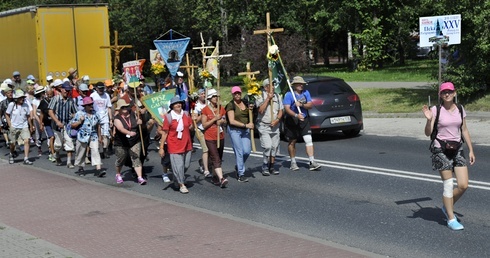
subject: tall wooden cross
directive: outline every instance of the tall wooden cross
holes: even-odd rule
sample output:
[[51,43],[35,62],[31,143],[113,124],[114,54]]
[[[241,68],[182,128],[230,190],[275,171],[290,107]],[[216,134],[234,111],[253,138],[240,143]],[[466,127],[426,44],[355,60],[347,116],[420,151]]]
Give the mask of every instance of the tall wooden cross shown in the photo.
[[125,48],[131,48],[134,46],[130,45],[119,45],[118,40],[118,32],[116,31],[114,31],[114,45],[106,46],[100,46],[101,49],[109,49],[113,51],[114,51],[113,73],[113,75],[117,74],[117,69],[119,64],[120,58],[120,52]]
[[[271,34],[275,32],[283,32],[284,30],[283,28],[279,28],[273,29],[270,28],[270,14],[268,11],[266,14],[266,29],[262,30],[258,30],[254,31],[254,35],[261,34],[267,34],[267,50],[268,52],[271,45]],[[270,84],[269,91],[272,93],[274,90],[273,82],[272,73],[271,67],[269,67],[269,86]],[[271,102],[272,104],[272,99]]]
[[216,47],[212,46],[206,46],[206,45],[203,38],[202,33],[200,33],[201,39],[201,47],[193,47],[193,49],[200,50],[202,55],[203,69],[205,69],[206,65],[207,50],[209,49],[213,49]]
[[179,67],[181,68],[185,68],[188,76],[188,81],[190,88],[190,92],[192,92],[194,88],[194,69],[199,67],[194,65],[190,64],[189,59],[189,55],[190,54],[186,53],[186,65],[183,65]]
[[[239,72],[238,75],[241,76],[246,76],[249,80],[250,82],[255,76],[255,75],[260,73],[260,71],[258,71],[252,72],[250,66],[250,62],[247,62],[246,67],[246,72]],[[250,137],[252,145],[252,151],[255,152],[256,152],[255,140],[254,135],[254,130],[250,130],[251,132],[251,137]],[[253,110],[249,109],[249,120],[252,121],[253,121],[253,116],[252,111]]]

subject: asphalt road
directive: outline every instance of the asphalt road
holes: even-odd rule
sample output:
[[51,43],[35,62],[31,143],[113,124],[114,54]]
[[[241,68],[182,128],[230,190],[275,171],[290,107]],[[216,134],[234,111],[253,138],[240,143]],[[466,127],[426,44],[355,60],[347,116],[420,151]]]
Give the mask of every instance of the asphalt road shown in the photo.
[[[183,195],[161,180],[161,167],[153,144],[150,149],[150,160],[145,168],[150,183],[145,187],[135,184],[130,171],[126,169],[124,185],[119,186],[115,184],[113,167],[114,157],[104,163],[109,168],[108,177],[100,179],[88,174],[85,178],[117,187],[122,187],[145,194],[209,210],[227,214],[244,219],[388,256],[403,257],[427,256],[444,257],[489,257],[488,239],[490,235],[488,219],[490,194],[490,176],[487,172],[488,162],[482,158],[471,169],[470,189],[458,204],[456,210],[466,228],[463,232],[453,232],[447,228],[440,210],[442,185],[436,172],[431,171],[427,140],[421,140],[411,137],[400,137],[380,136],[364,133],[355,138],[345,138],[339,132],[322,137],[315,137],[315,156],[323,166],[321,171],[313,172],[308,171],[305,163],[300,164],[301,170],[293,173],[288,170],[289,162],[285,157],[278,159],[278,164],[282,165],[280,176],[263,177],[258,171],[261,163],[260,155],[252,155],[247,162],[250,182],[241,184],[235,180],[232,171],[234,161],[228,138],[223,167],[227,177],[231,179],[228,189],[220,189],[204,179],[197,171],[198,149],[194,157],[187,179],[190,194]],[[44,157],[35,161],[34,165],[72,175],[75,170],[55,166]],[[486,157],[490,151],[487,146],[476,145],[477,156]],[[304,145],[299,144],[298,157],[305,157]],[[286,152],[286,142],[281,142],[282,153]],[[1,148],[0,153],[6,155],[6,148]]]

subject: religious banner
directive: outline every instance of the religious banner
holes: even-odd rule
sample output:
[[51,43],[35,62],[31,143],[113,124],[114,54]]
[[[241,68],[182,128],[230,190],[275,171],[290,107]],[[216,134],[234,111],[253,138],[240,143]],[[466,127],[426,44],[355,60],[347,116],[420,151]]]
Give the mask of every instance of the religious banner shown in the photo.
[[280,95],[284,95],[289,89],[288,84],[288,78],[287,73],[283,65],[282,60],[279,53],[279,48],[275,43],[273,38],[271,35],[271,45],[269,49],[267,54],[268,64],[272,71],[272,74],[274,89],[275,92]]
[[219,52],[218,48],[215,48],[209,59],[207,60],[206,65],[206,71],[208,71],[213,77],[218,78],[218,62]]
[[436,16],[428,17],[419,17],[419,43],[420,47],[429,47],[433,46],[435,42],[442,40],[448,43],[448,45],[459,44],[461,43],[461,17],[460,13],[455,15]]
[[167,40],[154,40],[154,44],[158,50],[166,65],[171,75],[175,76],[178,70],[184,56],[188,44],[191,38],[187,38]]
[[167,113],[168,114],[170,101],[176,94],[175,89],[172,89],[161,92],[159,92],[143,96],[141,100],[143,104],[150,113],[151,115],[159,125],[162,125]]
[[139,59],[141,60],[136,60],[123,63],[123,76],[126,82],[129,86],[134,88],[135,87],[139,86],[139,80],[141,76],[142,72],[142,68],[146,60],[144,59]]

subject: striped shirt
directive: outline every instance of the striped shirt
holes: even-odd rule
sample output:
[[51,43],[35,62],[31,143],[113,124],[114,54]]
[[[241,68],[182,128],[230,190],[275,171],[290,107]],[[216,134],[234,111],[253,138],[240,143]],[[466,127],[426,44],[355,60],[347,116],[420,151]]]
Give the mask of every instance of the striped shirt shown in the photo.
[[72,98],[67,98],[65,101],[61,95],[56,95],[51,101],[48,107],[48,109],[53,110],[59,121],[64,124],[68,124],[71,118],[71,115],[76,113],[77,112],[77,108]]

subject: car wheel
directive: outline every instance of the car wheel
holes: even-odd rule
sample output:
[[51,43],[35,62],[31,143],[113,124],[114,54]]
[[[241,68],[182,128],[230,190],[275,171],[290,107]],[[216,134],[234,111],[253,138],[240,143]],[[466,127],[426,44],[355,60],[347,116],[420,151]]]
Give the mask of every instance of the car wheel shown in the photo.
[[345,133],[343,134],[349,137],[354,137],[358,135],[359,135],[360,131],[359,129],[352,129],[350,130],[344,130],[341,132]]

